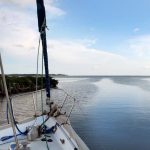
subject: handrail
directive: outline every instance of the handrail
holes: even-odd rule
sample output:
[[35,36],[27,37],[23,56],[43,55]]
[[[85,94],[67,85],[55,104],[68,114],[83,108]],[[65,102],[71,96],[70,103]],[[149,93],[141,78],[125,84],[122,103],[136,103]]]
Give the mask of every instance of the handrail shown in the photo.
[[58,90],[63,91],[66,95],[66,96],[61,106],[59,111],[61,112],[61,111],[65,104],[68,99],[66,98],[70,97],[73,101],[73,103],[69,113],[65,122],[63,123],[68,123],[68,121],[70,117],[75,105],[76,99],[75,97],[69,94],[63,89],[58,88]]

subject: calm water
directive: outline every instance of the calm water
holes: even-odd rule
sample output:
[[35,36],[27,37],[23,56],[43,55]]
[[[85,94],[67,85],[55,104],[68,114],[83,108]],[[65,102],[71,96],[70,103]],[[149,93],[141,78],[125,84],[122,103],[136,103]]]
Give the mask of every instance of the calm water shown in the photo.
[[[77,101],[75,108],[70,119],[74,128],[79,135],[84,140],[91,150],[150,150],[150,78],[134,77],[89,77],[85,78],[59,78],[59,87],[65,89],[69,93],[76,97]],[[29,100],[33,95],[23,96],[22,101],[20,98],[14,102],[17,106],[15,104],[15,114],[18,118],[23,115],[27,117],[33,113],[33,101]],[[56,90],[53,90],[52,93],[53,100],[57,100],[61,103],[58,99],[58,97],[62,99],[64,96]],[[0,112],[1,118],[2,118],[3,114],[3,109],[5,104],[4,102],[0,104],[1,110]],[[38,107],[40,110],[40,100],[38,103]],[[21,110],[17,108],[22,108]],[[0,119],[1,123],[2,119]],[[67,106],[70,107],[70,105]]]
[[80,110],[77,104],[76,109],[73,114],[71,118],[72,124],[74,128],[77,132],[87,144],[91,150],[149,150],[150,148],[150,82],[149,78],[125,77],[120,77],[102,78],[99,77],[95,78],[89,78],[81,79],[83,78],[75,79],[60,79],[61,83],[59,85],[74,95],[80,100],[79,104],[80,106]]

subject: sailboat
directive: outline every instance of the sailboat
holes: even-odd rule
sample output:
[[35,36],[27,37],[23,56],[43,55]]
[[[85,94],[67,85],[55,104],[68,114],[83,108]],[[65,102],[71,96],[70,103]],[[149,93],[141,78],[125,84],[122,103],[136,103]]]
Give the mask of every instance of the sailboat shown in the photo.
[[[42,0],[36,0],[37,8],[38,26],[42,43],[42,46],[43,50],[42,50],[45,69],[45,73],[46,97],[46,103],[49,108],[49,112],[43,112],[38,116],[24,120],[18,123],[14,118],[13,109],[12,103],[8,94],[8,93],[5,76],[2,61],[1,54],[0,57],[0,65],[3,82],[7,101],[8,107],[9,116],[10,124],[0,127],[0,150],[89,150],[89,149],[79,136],[76,133],[72,127],[69,121],[69,117],[64,114],[61,113],[60,109],[57,108],[51,100],[50,97],[50,82],[48,64],[48,60],[46,34],[46,17],[45,12],[44,1]],[[71,109],[72,110],[73,106]],[[56,114],[57,111],[57,116]]]

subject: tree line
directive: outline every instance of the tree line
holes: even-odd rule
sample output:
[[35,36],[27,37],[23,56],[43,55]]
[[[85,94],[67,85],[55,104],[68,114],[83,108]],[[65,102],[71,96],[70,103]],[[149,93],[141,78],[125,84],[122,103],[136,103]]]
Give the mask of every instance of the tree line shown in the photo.
[[[31,92],[36,90],[36,76],[28,76],[30,75],[24,76],[15,75],[13,76],[14,75],[9,76],[11,75],[6,75],[6,81],[9,94],[15,94],[27,92]],[[37,88],[38,90],[46,88],[45,87],[45,77],[39,76],[38,77]],[[0,76],[0,96],[5,96],[5,94],[2,78],[0,74]],[[51,88],[56,88],[58,83],[58,80],[54,79],[51,77],[50,76]]]

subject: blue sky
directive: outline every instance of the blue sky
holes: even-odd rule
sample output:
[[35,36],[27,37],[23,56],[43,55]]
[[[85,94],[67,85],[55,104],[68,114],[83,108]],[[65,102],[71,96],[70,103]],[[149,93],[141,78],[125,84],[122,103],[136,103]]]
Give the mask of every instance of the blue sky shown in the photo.
[[[104,47],[108,50],[116,46],[121,42],[125,40],[130,37],[142,34],[149,34],[150,22],[149,16],[150,6],[150,1],[146,0],[125,0],[127,1],[121,0],[70,0],[61,0],[60,3],[61,8],[65,10],[68,13],[64,17],[57,22],[55,31],[59,30],[59,35],[58,32],[52,33],[58,37],[67,38],[95,38],[101,43],[96,45],[98,47]],[[139,31],[135,33],[133,29],[139,28]],[[108,49],[109,42],[111,44]]]
[[[50,73],[61,73],[75,75],[150,75],[150,21],[149,17],[150,5],[150,1],[146,0],[93,0],[45,0],[45,3],[47,15],[47,24],[50,30],[47,33],[48,48],[50,68]],[[7,74],[8,73],[34,73],[36,68],[36,57],[38,41],[38,37],[39,37],[37,28],[36,7],[34,0],[28,0],[24,1],[16,0],[0,0],[0,23],[1,33],[0,38],[1,42],[0,47],[4,61]]]

